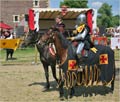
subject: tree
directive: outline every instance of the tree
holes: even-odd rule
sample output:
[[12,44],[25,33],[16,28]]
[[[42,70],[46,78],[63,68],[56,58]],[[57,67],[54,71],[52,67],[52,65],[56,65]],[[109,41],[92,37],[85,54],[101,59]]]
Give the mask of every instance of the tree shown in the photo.
[[120,24],[120,16],[118,15],[116,15],[112,17],[112,26],[119,26]]
[[87,4],[88,2],[88,0],[65,0],[62,2],[60,2],[60,7],[63,5],[65,5],[69,7],[70,8],[88,8]]
[[112,6],[110,6],[106,3],[104,3],[98,11],[99,15],[98,16],[98,22],[97,20],[98,26],[102,27],[100,26],[108,27],[112,26],[112,21],[111,23],[112,19],[112,14],[111,9],[112,11]]

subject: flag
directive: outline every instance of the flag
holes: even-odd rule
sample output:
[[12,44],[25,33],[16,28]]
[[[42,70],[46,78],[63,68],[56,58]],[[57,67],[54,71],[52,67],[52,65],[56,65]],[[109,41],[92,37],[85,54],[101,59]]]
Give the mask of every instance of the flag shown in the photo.
[[12,49],[16,50],[18,47],[20,43],[20,39],[0,39],[0,48],[5,48]]
[[99,56],[99,60],[100,64],[108,64],[108,54],[102,54]]

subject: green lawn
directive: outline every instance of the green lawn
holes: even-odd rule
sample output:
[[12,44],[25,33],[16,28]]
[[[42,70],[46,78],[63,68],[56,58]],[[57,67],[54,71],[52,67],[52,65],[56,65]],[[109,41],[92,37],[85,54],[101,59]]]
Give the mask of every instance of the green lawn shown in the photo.
[[120,50],[114,50],[115,54],[115,60],[120,60]]
[[36,55],[36,51],[34,47],[32,48],[18,49],[14,52],[13,57],[15,59],[6,61],[6,50],[2,49],[0,52],[0,60],[1,64],[23,64],[21,63],[25,64],[23,63],[28,63],[31,62],[29,63],[36,61],[36,58],[38,62],[39,61],[39,57],[38,59],[39,55],[37,52],[37,57],[35,57]]
[[[5,60],[6,56],[6,50],[2,49],[1,51],[0,49],[0,63],[3,64],[22,64],[26,63],[39,62],[39,53],[37,53],[37,55],[36,54],[36,52],[37,52],[33,46],[33,48],[27,47],[29,48],[21,49],[17,49],[14,53],[13,57],[17,59],[12,60],[8,60],[8,61]],[[115,60],[120,60],[120,50],[114,50],[115,52]],[[37,56],[38,57],[34,57],[36,56]]]

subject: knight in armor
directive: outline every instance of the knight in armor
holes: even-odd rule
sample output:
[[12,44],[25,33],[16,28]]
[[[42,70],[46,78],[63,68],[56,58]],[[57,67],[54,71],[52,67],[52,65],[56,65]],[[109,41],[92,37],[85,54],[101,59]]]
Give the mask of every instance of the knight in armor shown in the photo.
[[82,55],[82,50],[85,49],[85,53],[84,56],[87,57],[88,55],[88,51],[93,44],[92,44],[89,32],[90,32],[90,28],[88,27],[86,19],[86,15],[84,14],[80,14],[77,18],[76,22],[76,26],[75,26],[76,28],[77,29],[73,31],[73,34],[76,36],[72,37],[71,38],[72,41],[77,41],[78,43],[76,51],[77,58],[80,58]]

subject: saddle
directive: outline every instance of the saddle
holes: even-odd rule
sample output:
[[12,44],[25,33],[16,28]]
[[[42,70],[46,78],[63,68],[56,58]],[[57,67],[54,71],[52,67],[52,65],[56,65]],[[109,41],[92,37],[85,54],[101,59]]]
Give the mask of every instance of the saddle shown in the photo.
[[76,54],[76,49],[78,44],[79,43],[75,41],[73,42],[72,43],[72,47],[74,54],[75,57],[76,55],[76,60],[78,65],[79,65],[80,68],[81,66],[84,67],[84,66],[87,62],[87,60],[89,56],[88,57],[89,51],[91,51],[94,53],[97,53],[98,49],[93,46],[88,50],[89,49],[85,49],[85,46],[83,49],[80,56],[79,55],[79,59],[78,56]]
[[[78,45],[78,43],[79,42],[76,41],[72,42],[74,53],[76,53],[76,49]],[[88,49],[87,51],[84,47],[81,53],[81,56],[79,57],[86,57],[86,56],[88,52]]]

